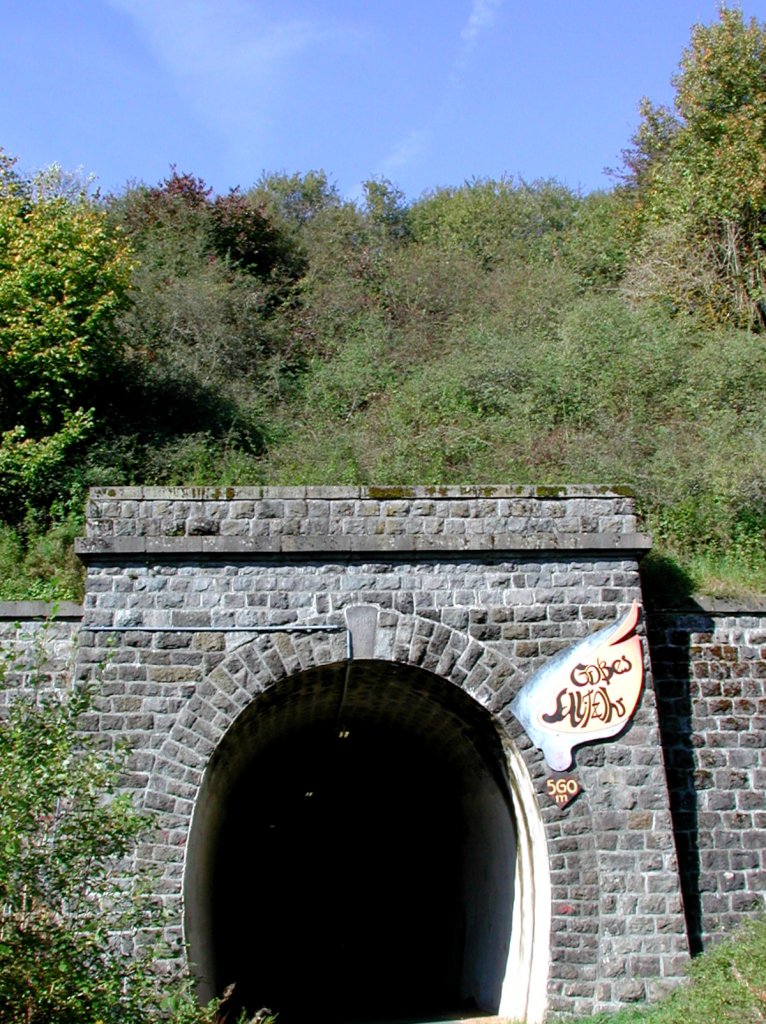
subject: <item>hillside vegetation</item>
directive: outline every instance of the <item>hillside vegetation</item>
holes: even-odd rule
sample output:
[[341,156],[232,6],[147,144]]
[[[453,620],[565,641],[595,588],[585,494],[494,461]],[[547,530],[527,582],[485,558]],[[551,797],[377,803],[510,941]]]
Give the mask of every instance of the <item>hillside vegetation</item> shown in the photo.
[[678,989],[655,1006],[640,1005],[617,1012],[580,1019],[579,1024],[677,1024],[682,1021],[687,1024],[758,1024],[766,1019],[766,988],[763,983],[766,972],[766,921],[761,918],[750,923],[743,929],[696,959],[690,966],[690,980],[687,986]]
[[716,24],[695,28],[676,77],[674,110],[641,103],[641,121],[610,191],[579,195],[554,181],[476,180],[408,200],[386,179],[368,180],[360,203],[344,199],[324,172],[265,175],[251,187],[216,196],[195,175],[172,170],[163,182],[101,197],[55,168],[27,181],[5,156],[0,171],[0,597],[76,597],[79,583],[70,540],[79,531],[86,488],[94,484],[269,484],[598,483],[632,488],[657,550],[646,569],[660,602],[695,588],[723,594],[766,590],[766,56],[766,27],[724,8]]

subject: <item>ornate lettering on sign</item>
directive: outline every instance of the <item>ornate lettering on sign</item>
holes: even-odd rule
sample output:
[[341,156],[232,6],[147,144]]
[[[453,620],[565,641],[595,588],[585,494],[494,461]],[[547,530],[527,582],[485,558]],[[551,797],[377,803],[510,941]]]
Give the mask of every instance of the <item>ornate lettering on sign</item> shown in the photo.
[[625,707],[623,698],[611,699],[605,686],[585,692],[572,691],[565,688],[557,695],[555,711],[551,714],[541,714],[542,721],[549,724],[562,723],[562,727],[570,727],[575,730],[580,729],[587,729],[591,721],[611,722],[614,718],[621,719],[625,718]]
[[640,639],[635,632],[639,617],[638,605],[634,603],[618,622],[601,630],[574,647],[559,654],[529,679],[511,705],[511,709],[535,744],[541,748],[550,767],[559,772],[571,766],[573,748],[583,742],[614,737],[626,726],[637,706],[643,682],[643,659]]

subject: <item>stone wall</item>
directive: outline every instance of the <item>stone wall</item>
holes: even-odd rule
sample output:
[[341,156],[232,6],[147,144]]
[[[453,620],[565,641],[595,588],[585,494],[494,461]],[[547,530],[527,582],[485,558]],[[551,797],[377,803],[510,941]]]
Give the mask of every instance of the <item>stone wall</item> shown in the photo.
[[0,693],[0,701],[16,688],[27,688],[31,685],[50,687],[65,687],[71,679],[82,612],[82,607],[72,602],[62,602],[55,604],[39,601],[19,601],[15,602],[0,602],[0,649],[7,660],[3,664],[4,670],[3,689]]
[[[206,765],[226,731],[257,695],[303,671],[344,659],[342,635],[290,634],[290,629],[325,625],[344,630],[347,609],[362,606],[374,611],[372,657],[434,674],[460,687],[493,716],[519,750],[537,795],[549,853],[552,922],[548,1009],[581,1012],[659,994],[681,977],[687,955],[680,891],[651,677],[634,723],[619,742],[581,750],[576,759],[584,795],[562,812],[545,793],[546,766],[510,713],[509,705],[524,680],[550,656],[609,622],[641,596],[637,562],[649,541],[637,532],[632,500],[616,493],[583,488],[301,489],[239,489],[234,492],[133,489],[92,492],[87,536],[79,548],[88,565],[81,653],[82,671],[102,663],[109,638],[115,643],[92,728],[129,738],[135,750],[132,776],[138,798],[161,814],[165,843],[144,851],[145,863],[161,870],[164,897],[180,928],[184,843]],[[265,626],[285,628],[285,634],[242,637],[241,631]]]
[[[240,539],[241,549],[306,550],[315,542],[335,551],[365,546],[372,537],[391,546],[460,547],[465,537],[481,549],[512,547],[533,548],[555,546],[555,537],[562,537],[577,550],[587,538],[605,548],[616,535],[635,535],[636,521],[632,498],[604,488],[466,487],[405,488],[401,487],[327,487],[169,488],[148,487],[92,488],[88,509],[87,537],[105,547],[112,538],[123,541],[122,550],[162,550],[158,538],[199,538],[198,550],[232,550],[231,540]],[[201,538],[211,539],[208,545],[201,544]],[[129,539],[137,541],[131,549]]]
[[[766,606],[755,601],[745,603],[701,600],[697,610],[652,612],[648,620],[648,631],[690,944],[694,952],[715,941],[755,910],[762,910],[766,884],[766,651]],[[13,659],[5,681],[13,687],[28,682],[32,665],[41,665],[43,678],[54,685],[65,685],[71,677],[82,607],[71,603],[55,606],[41,602],[0,602],[0,642]],[[201,637],[178,637],[176,651],[185,651],[187,661]],[[551,863],[566,873],[566,857],[564,853]],[[522,643],[529,642],[531,627],[520,626]],[[206,646],[223,646],[223,638],[208,638]],[[578,827],[571,825],[562,836],[563,844]],[[540,653],[549,653],[544,642]]]
[[673,816],[691,949],[695,953],[730,930],[755,910],[763,910],[766,891],[766,605],[700,600],[697,611],[656,613],[649,618],[649,636]]

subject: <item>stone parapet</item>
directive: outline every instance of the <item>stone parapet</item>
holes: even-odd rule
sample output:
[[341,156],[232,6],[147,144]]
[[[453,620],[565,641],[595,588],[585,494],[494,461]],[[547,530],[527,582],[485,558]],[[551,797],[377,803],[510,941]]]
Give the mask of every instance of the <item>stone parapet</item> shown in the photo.
[[604,487],[495,487],[312,487],[168,488],[132,487],[91,489],[88,511],[87,542],[92,545],[110,538],[228,538],[266,543],[288,538],[302,538],[325,544],[340,538],[365,537],[382,546],[397,538],[416,538],[420,548],[477,543],[480,538],[505,537],[504,546],[529,543],[532,536],[560,538],[543,546],[562,546],[561,538],[638,535],[633,497]]

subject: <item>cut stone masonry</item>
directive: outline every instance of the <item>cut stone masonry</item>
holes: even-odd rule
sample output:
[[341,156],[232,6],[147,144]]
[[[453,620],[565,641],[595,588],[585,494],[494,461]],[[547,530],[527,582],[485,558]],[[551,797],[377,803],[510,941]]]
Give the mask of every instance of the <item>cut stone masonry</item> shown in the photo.
[[529,984],[523,997],[504,988],[493,1009],[538,1021],[546,1011],[589,1012],[659,995],[679,982],[691,950],[759,905],[764,881],[763,691],[766,613],[756,619],[664,616],[648,620],[654,675],[646,652],[646,685],[637,716],[617,741],[579,748],[574,769],[584,793],[563,811],[546,796],[548,768],[510,713],[509,704],[527,678],[551,656],[612,621],[641,596],[638,562],[651,540],[637,530],[633,500],[622,493],[594,488],[99,488],[91,492],[86,536],[78,545],[88,570],[76,670],[79,677],[100,679],[98,706],[86,725],[108,739],[129,739],[133,752],[126,784],[141,804],[159,813],[162,836],[139,852],[139,866],[158,872],[158,892],[170,912],[169,939],[190,941],[216,969],[202,896],[210,853],[199,825],[217,814],[207,795],[233,751],[231,736],[250,736],[253,754],[292,727],[309,730],[333,713],[333,693],[347,693],[356,721],[381,724],[433,744],[458,714],[465,734],[496,734],[505,746],[517,840],[535,849],[528,863],[520,845],[515,909],[551,921],[543,943],[528,921],[513,924],[534,954],[509,951]]

